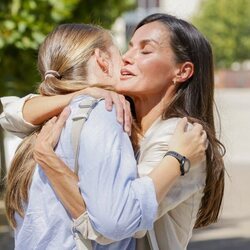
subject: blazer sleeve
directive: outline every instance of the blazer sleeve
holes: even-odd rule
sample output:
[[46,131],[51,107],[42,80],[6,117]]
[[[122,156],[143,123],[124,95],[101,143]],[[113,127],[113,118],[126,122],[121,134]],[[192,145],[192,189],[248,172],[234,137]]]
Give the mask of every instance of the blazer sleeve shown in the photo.
[[22,98],[17,97],[13,96],[6,97],[2,97],[1,100],[3,111],[0,116],[0,123],[3,128],[7,131],[21,138],[23,138],[31,133],[39,127],[31,124],[24,120],[22,111],[23,109],[24,103],[31,98],[38,95],[30,94]]
[[[86,211],[76,219],[73,219],[73,230],[75,230],[79,232],[81,234],[83,238],[95,241],[99,244],[102,245],[106,245],[115,242],[114,240],[107,238],[100,233],[95,230],[92,225],[89,218],[88,213],[87,211]],[[133,236],[135,238],[140,238],[144,237],[147,231],[145,230],[144,230],[136,232]]]

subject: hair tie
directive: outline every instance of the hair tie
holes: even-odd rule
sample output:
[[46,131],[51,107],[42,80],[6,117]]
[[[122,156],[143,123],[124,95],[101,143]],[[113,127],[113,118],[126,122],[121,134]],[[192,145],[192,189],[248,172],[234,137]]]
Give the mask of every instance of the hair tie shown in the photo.
[[47,79],[47,77],[52,76],[58,78],[56,79],[60,79],[61,78],[60,74],[56,71],[52,70],[47,70],[45,73],[45,79]]

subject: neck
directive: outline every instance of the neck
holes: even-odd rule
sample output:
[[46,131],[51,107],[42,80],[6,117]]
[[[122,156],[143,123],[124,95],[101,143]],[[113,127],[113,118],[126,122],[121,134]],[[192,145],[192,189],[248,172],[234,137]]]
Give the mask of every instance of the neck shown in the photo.
[[161,116],[169,104],[169,103],[172,98],[174,93],[173,88],[169,88],[165,93],[156,95],[147,95],[139,97],[134,97],[133,100],[135,105],[136,115],[137,122],[140,124],[141,131],[143,135],[144,135],[151,125],[155,122],[157,118]]

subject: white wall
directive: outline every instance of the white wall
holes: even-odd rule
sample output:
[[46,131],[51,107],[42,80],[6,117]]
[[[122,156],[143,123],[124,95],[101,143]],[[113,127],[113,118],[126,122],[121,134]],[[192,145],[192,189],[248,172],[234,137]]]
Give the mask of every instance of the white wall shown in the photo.
[[185,19],[189,19],[192,15],[198,9],[200,0],[160,0],[160,6],[163,11],[168,13],[179,17]]

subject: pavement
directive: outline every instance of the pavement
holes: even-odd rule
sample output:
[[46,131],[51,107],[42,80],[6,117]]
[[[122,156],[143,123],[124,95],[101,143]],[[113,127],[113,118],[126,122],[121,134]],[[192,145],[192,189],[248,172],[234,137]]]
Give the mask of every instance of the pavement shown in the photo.
[[5,218],[4,204],[2,200],[0,200],[0,249],[3,250],[12,250],[14,249],[13,232],[9,225],[8,224],[6,217]]
[[[194,230],[193,236],[187,250],[250,250],[250,153],[250,148],[249,144],[250,140],[250,89],[224,89],[216,91],[216,100],[220,113],[222,123],[221,128],[222,133],[221,138],[227,149],[227,154],[225,158],[225,163],[227,171],[225,185],[225,193],[221,215],[218,222],[205,228]],[[10,250],[14,249],[13,237],[13,233],[9,226],[7,226],[6,218],[4,217],[3,202],[0,201],[0,250]]]

